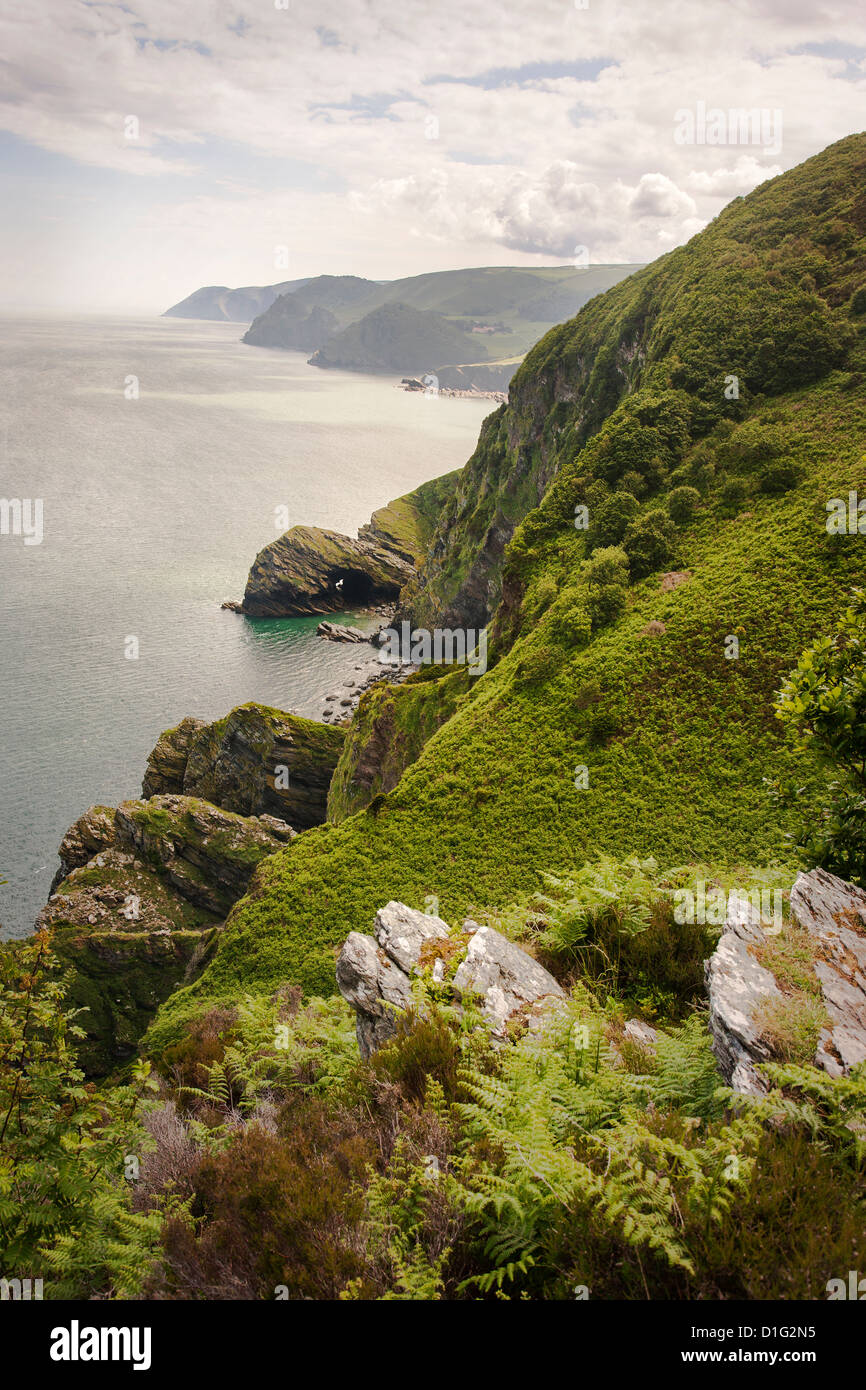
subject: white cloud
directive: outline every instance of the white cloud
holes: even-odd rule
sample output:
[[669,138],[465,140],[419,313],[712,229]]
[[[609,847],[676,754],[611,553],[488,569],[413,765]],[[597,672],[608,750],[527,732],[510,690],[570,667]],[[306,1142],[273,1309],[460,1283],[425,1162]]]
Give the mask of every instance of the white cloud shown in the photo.
[[[274,278],[272,245],[289,243],[293,275],[342,270],[385,277],[452,265],[568,259],[576,245],[587,245],[593,260],[642,260],[687,240],[729,200],[861,125],[866,87],[866,17],[858,0],[811,0],[780,7],[775,0],[710,0],[698,7],[662,0],[650,7],[595,0],[583,11],[566,0],[403,0],[290,0],[286,12],[269,0],[102,0],[44,0],[0,12],[0,128],[75,164],[15,176],[0,243],[0,296],[64,295],[123,306],[128,264],[135,264],[137,302],[160,307],[206,281],[258,283]],[[781,109],[785,121],[782,152],[770,156],[760,148],[679,146],[674,139],[674,112],[697,104]],[[132,114],[139,122],[138,140],[126,139],[123,120]],[[56,273],[27,261],[36,246]],[[431,115],[438,121],[438,139],[428,139]]]

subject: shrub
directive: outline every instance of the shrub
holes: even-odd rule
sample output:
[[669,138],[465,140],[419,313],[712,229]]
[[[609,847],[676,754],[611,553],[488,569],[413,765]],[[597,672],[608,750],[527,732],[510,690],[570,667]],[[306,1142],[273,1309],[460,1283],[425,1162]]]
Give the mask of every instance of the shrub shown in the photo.
[[758,476],[758,483],[760,491],[765,494],[776,495],[786,492],[797,486],[800,476],[800,471],[796,461],[791,458],[784,457],[771,460],[760,469]]
[[748,489],[746,483],[740,478],[733,477],[727,480],[719,491],[719,505],[725,515],[735,515],[743,508],[748,496]]
[[398,1086],[405,1100],[422,1106],[427,1096],[428,1081],[435,1080],[448,1101],[457,1100],[459,1091],[458,1076],[461,1054],[458,1040],[441,1013],[431,1007],[423,1017],[409,1011],[399,1020],[394,1040],[374,1054],[370,1064],[376,1074],[387,1078]]
[[866,313],[866,285],[856,290],[851,297],[850,306],[851,313],[856,316]]
[[669,564],[675,555],[675,528],[669,516],[659,507],[641,514],[629,527],[624,538],[624,548],[627,554],[632,574],[635,579],[640,579]]
[[639,505],[635,497],[628,492],[618,492],[608,496],[590,518],[589,538],[593,549],[616,545],[621,541],[630,523],[639,511]]
[[724,457],[727,464],[738,473],[753,473],[762,465],[784,453],[788,446],[788,435],[784,428],[777,424],[748,420],[735,431],[724,447]]
[[696,488],[689,486],[681,486],[673,489],[668,496],[668,509],[671,517],[677,524],[684,524],[691,520],[701,501],[701,495]]
[[362,1275],[364,1267],[357,1228],[363,1212],[363,1196],[359,1185],[378,1154],[372,1138],[373,1125],[307,1100],[282,1118],[283,1134],[270,1133],[257,1124],[243,1129],[225,1151],[204,1155],[193,1177],[192,1222],[179,1217],[167,1223],[163,1239],[163,1271],[151,1282],[150,1295],[180,1299],[273,1299],[278,1286],[286,1286],[289,1299],[335,1299],[349,1281]]
[[586,562],[581,576],[586,586],[586,604],[593,630],[598,629],[616,620],[626,608],[628,596],[629,563],[627,555],[621,548],[611,546],[594,552],[590,560]]
[[[828,798],[823,816],[806,827],[803,847],[811,862],[858,883],[866,883],[866,591],[854,589],[850,606],[843,613],[834,635],[821,638],[803,652],[797,666],[784,683],[776,699],[775,713],[790,734],[805,747],[811,746],[825,762],[843,775],[827,785]],[[796,802],[796,788],[786,787],[776,790],[782,800]]]

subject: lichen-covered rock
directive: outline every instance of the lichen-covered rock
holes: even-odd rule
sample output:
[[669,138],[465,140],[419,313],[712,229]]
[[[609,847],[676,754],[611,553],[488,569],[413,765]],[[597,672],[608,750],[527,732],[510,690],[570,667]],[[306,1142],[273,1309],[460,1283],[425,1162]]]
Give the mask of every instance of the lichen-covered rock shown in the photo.
[[239,815],[272,815],[301,830],[323,822],[326,818],[328,789],[344,743],[345,731],[251,702],[235,709],[225,718],[201,729],[190,750],[184,781],[184,794],[203,798]]
[[233,709],[227,717],[210,723],[190,718],[163,734],[148,759],[148,768],[143,785],[143,796],[155,795],[158,782],[163,792],[198,797],[242,816],[271,815],[301,830],[325,821],[329,786],[343,746],[346,731],[252,702]]
[[552,998],[564,998],[564,992],[553,977],[515,944],[488,926],[453,934],[444,920],[392,901],[376,914],[373,937],[356,932],[350,933],[337,961],[336,974],[339,990],[356,1011],[356,1027],[361,1055],[366,1058],[394,1035],[400,1015],[411,1003],[411,976],[426,971],[436,983],[445,982],[446,960],[451,975],[451,990],[457,1002],[471,995],[480,999],[483,1016],[494,1034],[503,1037],[509,1020]]
[[58,885],[72,870],[85,864],[96,854],[114,845],[116,836],[114,808],[95,804],[75,821],[64,836],[59,849],[60,866],[55,874],[49,893],[53,893]]
[[[866,892],[820,869],[799,875],[791,892],[791,912],[795,924],[809,933],[813,948],[813,968],[818,981],[827,1023],[820,1033],[814,1063],[832,1076],[841,1076],[866,1059]],[[783,998],[778,982],[769,969],[757,959],[757,952],[769,942],[756,910],[742,899],[731,907],[717,950],[705,966],[714,1049],[723,1076],[735,1090],[757,1093],[767,1090],[767,1083],[755,1066],[774,1057],[762,1030],[761,1018],[769,1001]]]
[[241,610],[250,616],[275,617],[321,614],[396,600],[402,586],[413,572],[414,566],[401,555],[370,539],[352,539],[332,531],[316,527],[296,526],[261,550],[250,569]]
[[164,795],[145,800],[123,801],[115,813],[118,845],[134,847],[146,863],[157,868],[187,901],[223,917],[239,896],[243,896],[253,872],[263,858],[284,847],[296,834],[288,824],[273,817],[245,817],[223,810],[203,800],[185,796]]
[[469,938],[465,955],[453,978],[453,989],[458,998],[471,994],[483,998],[482,1010],[485,1018],[495,1033],[503,1034],[508,1020],[520,1011],[542,999],[564,997],[564,992],[553,976],[517,945],[497,931],[487,926],[480,926]]
[[729,900],[729,908],[722,935],[714,954],[704,965],[710,1010],[709,1025],[713,1040],[713,1048],[723,1077],[734,1089],[745,1093],[760,1094],[767,1090],[767,1082],[756,1069],[756,1063],[771,1059],[771,1050],[762,1036],[760,1014],[769,999],[781,997],[774,976],[756,958],[753,948],[767,943],[759,915],[749,903],[741,899]]
[[819,945],[814,967],[821,984],[824,1005],[830,1025],[821,1032],[816,1061],[832,1076],[844,1075],[853,1067],[866,1060],[866,892],[821,869],[798,875],[791,894],[791,910],[797,921]]
[[[103,1074],[130,1057],[161,1001],[202,962],[231,906],[243,895],[258,864],[294,838],[293,828],[273,816],[242,817],[190,796],[164,795],[124,802],[115,810],[94,807],[73,826],[62,843],[74,864],[50,896],[36,926],[49,928],[57,954],[73,968],[70,1001],[88,1012],[80,1018],[87,1035],[81,1050],[82,1062],[89,1074]],[[99,851],[83,860],[91,846]]]
[[178,794],[183,792],[188,755],[195,737],[207,725],[204,721],[187,715],[176,727],[163,731],[147,760],[147,767],[142,786],[142,796],[146,798],[161,794]]
[[161,1003],[185,977],[207,942],[213,940],[220,918],[184,899],[162,874],[147,866],[133,853],[109,847],[84,865],[73,869],[47,903],[35,925],[52,930],[52,945],[61,962],[73,968],[68,998],[71,1005],[84,1011],[77,1020],[87,1033],[78,1053],[87,1074],[104,1074],[133,1057],[136,1045]]

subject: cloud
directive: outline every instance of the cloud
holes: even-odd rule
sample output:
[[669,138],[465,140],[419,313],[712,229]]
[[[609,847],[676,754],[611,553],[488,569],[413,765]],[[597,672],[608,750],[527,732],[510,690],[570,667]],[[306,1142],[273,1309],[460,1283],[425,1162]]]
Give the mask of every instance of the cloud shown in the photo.
[[[30,175],[17,162],[0,241],[0,296],[45,293],[38,265],[27,271],[29,247],[68,266],[65,282],[89,302],[119,303],[116,238],[139,268],[135,285],[158,306],[206,281],[257,283],[273,277],[270,248],[275,236],[290,246],[293,275],[340,270],[386,277],[453,265],[570,259],[576,245],[588,245],[592,259],[644,260],[690,237],[731,199],[862,125],[866,80],[866,12],[851,0],[709,0],[700,7],[662,0],[649,7],[594,0],[582,11],[566,0],[425,0],[289,0],[287,9],[258,0],[41,0],[38,5],[6,6],[0,15],[0,128],[61,161],[56,171],[34,156]],[[783,150],[682,146],[674,141],[675,111],[700,101],[710,106],[780,109],[784,116]],[[135,140],[125,134],[130,115],[139,123]]]

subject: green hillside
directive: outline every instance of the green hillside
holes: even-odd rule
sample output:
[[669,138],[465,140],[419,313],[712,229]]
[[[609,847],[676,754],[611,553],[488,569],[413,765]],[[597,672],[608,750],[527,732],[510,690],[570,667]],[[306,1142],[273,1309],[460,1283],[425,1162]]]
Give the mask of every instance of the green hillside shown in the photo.
[[243,340],[253,345],[315,352],[315,364],[364,371],[437,372],[440,367],[491,361],[500,362],[493,385],[504,388],[522,356],[554,324],[576,313],[588,300],[631,273],[636,266],[611,266],[530,268],[490,267],[431,273],[382,283],[351,277],[318,276],[299,289],[280,297],[252,323]]
[[[339,823],[313,828],[265,862],[230,916],[213,959],[197,982],[171,996],[150,1034],[155,1049],[180,1034],[190,1016],[243,990],[266,993],[289,981],[321,994],[334,991],[334,952],[351,929],[366,930],[375,909],[391,897],[419,907],[433,893],[445,918],[500,907],[537,885],[539,871],[579,866],[597,853],[654,855],[665,868],[686,862],[765,863],[791,855],[764,779],[795,775],[802,785],[801,811],[819,803],[822,786],[816,764],[784,743],[772,711],[773,695],[805,645],[830,628],[851,586],[866,579],[861,536],[827,536],[827,500],[866,490],[866,137],[855,135],[731,205],[703,234],[593,302],[537,345],[514,379],[509,404],[490,418],[432,540],[423,579],[406,601],[430,625],[444,614],[473,626],[495,610],[490,670],[478,678],[430,670],[395,693],[388,716],[408,764],[396,787],[353,814],[352,766],[337,768]],[[346,756],[358,760],[376,725],[375,694],[366,696]],[[588,508],[589,530],[575,527],[582,506]]]

